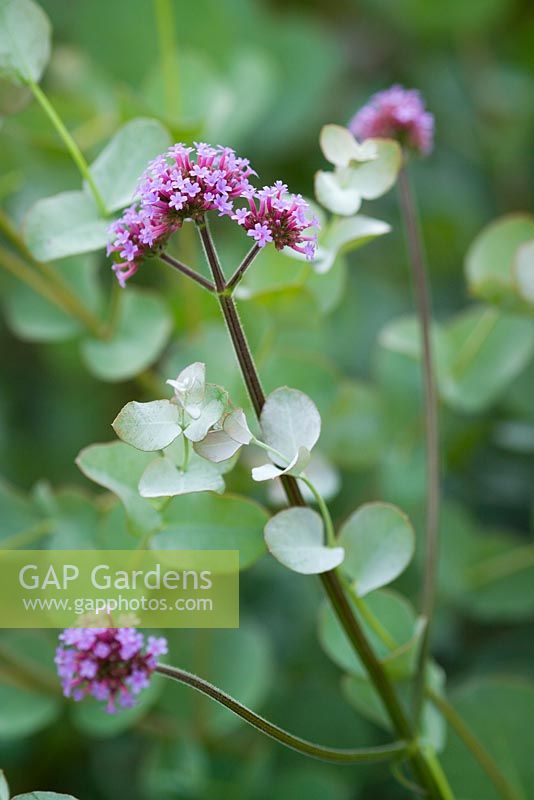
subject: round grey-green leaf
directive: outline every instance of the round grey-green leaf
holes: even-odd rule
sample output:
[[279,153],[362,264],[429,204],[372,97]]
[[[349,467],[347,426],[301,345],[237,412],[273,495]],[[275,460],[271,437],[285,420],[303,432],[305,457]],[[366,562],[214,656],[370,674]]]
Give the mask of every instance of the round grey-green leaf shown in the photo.
[[90,170],[95,183],[103,198],[108,211],[114,211],[131,203],[134,198],[134,193],[140,176],[150,161],[165,150],[171,143],[170,135],[166,128],[155,119],[137,118],[126,123],[113,137],[91,166]]
[[198,549],[202,550],[233,549],[239,550],[239,558],[240,570],[250,566],[265,552],[263,529],[268,518],[267,511],[257,503],[240,496],[207,493],[202,495],[196,494],[185,495],[173,498],[162,512],[163,520],[163,529],[151,538],[151,547],[157,550],[181,550]]
[[112,426],[119,437],[125,442],[142,451],[155,451],[163,449],[172,443],[181,434],[180,413],[176,404],[164,399],[144,403],[133,401],[124,406],[115,419]]
[[107,242],[109,221],[102,219],[92,198],[83,191],[67,191],[56,195],[39,200],[29,209],[25,222],[25,237],[27,245],[35,258],[45,262],[63,258],[67,256],[90,252],[104,248]]
[[45,791],[34,791],[32,792],[19,795],[12,798],[12,800],[76,800],[75,796]]
[[321,427],[321,419],[317,408],[311,399],[301,391],[286,387],[280,387],[272,392],[267,398],[261,413],[260,421],[264,442],[290,459],[304,446],[310,452],[319,438]]
[[404,571],[413,557],[415,544],[415,536],[413,528],[407,516],[395,506],[385,503],[377,502],[364,505],[352,514],[340,530],[339,541],[346,551],[342,569],[350,578],[358,595],[362,597],[372,591],[390,583]]
[[151,365],[160,355],[169,337],[172,326],[172,321],[166,304],[159,296],[149,291],[136,289],[127,289],[123,294],[115,329],[109,340],[86,339],[82,344],[82,355],[90,371],[101,380],[113,382],[122,381],[133,377]]
[[0,76],[20,85],[30,81],[38,82],[49,60],[51,47],[51,26],[48,18],[39,5],[31,0],[0,0]]
[[322,519],[317,512],[307,508],[291,508],[276,514],[267,524],[265,528],[265,538],[268,549],[277,560],[289,569],[302,574],[319,574],[335,568],[343,561],[344,551],[342,547],[328,547],[324,545],[324,528]]

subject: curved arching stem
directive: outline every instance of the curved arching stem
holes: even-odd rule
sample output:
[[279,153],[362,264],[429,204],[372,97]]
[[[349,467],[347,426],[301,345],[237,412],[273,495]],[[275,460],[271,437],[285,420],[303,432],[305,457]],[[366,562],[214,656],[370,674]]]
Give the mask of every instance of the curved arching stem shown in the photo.
[[408,745],[404,742],[397,742],[382,746],[357,749],[342,749],[326,747],[309,741],[290,733],[259,715],[210,683],[191,673],[168,665],[158,664],[156,672],[191,687],[214,700],[234,713],[253,727],[287,747],[305,755],[321,760],[341,764],[370,763],[402,758],[407,753]]

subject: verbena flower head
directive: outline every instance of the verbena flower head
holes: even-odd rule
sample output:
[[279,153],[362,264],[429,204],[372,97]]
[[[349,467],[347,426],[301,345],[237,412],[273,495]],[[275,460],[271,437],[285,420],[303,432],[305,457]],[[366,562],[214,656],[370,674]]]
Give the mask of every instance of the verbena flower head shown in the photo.
[[431,152],[433,146],[434,116],[426,110],[420,93],[414,89],[406,89],[399,85],[394,85],[388,89],[374,94],[367,103],[356,114],[349,123],[349,128],[357,139],[362,140],[370,138],[393,138],[421,155],[425,155]]
[[317,220],[308,218],[309,205],[300,195],[288,194],[287,186],[278,180],[273,186],[267,186],[258,191],[249,191],[246,196],[248,201],[248,208],[238,208],[232,218],[246,230],[248,236],[253,239],[261,249],[271,242],[279,250],[288,247],[304,255],[310,260],[314,259],[318,236],[309,233],[309,229],[318,225]]
[[167,640],[150,636],[145,645],[145,637],[134,628],[67,628],[59,637],[61,644],[57,649],[55,661],[65,696],[79,701],[88,696],[107,703],[106,709],[110,713],[115,713],[117,701],[121,707],[130,707],[135,704],[135,697],[147,686],[157,665],[157,657],[167,653]]
[[[311,259],[315,256],[316,237],[304,233],[317,222],[306,220],[307,204],[300,195],[287,194],[287,187],[279,181],[273,186],[257,191],[249,182],[250,176],[255,175],[248,160],[237,156],[231,148],[197,143],[191,147],[179,142],[152,161],[139,181],[136,200],[109,228],[110,240],[107,251],[114,259],[113,269],[121,286],[136,272],[143,260],[161,252],[171,235],[180,228],[186,219],[199,220],[208,212],[216,211],[219,216],[228,216],[241,225],[261,248],[272,242],[276,248],[290,247]],[[237,198],[248,199],[249,208],[233,209]]]
[[142,260],[157,253],[166,243],[170,235],[182,225],[185,219],[200,219],[207,211],[217,211],[220,216],[231,216],[235,198],[242,197],[251,188],[248,179],[253,173],[248,160],[237,156],[231,148],[219,146],[215,148],[203,143],[195,143],[194,148],[179,142],[152,161],[139,181],[136,202],[124,211],[122,217],[111,225],[109,231],[111,239],[108,248],[108,255],[114,254],[115,263],[113,268],[121,285],[136,272]]

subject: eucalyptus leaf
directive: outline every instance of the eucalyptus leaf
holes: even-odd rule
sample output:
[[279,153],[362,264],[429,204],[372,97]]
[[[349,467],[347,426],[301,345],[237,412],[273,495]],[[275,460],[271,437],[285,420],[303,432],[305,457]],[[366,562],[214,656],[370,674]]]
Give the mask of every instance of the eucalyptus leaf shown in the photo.
[[347,174],[339,174],[335,172],[318,171],[315,176],[315,194],[318,202],[328,210],[335,214],[346,216],[355,215],[361,206],[362,200],[361,194],[348,185]]
[[131,378],[148,367],[158,358],[166,344],[172,328],[172,322],[167,305],[160,296],[147,290],[129,289],[121,293],[121,301],[112,335],[108,340],[86,339],[82,344],[81,349],[84,360],[92,374],[103,381],[116,382]]
[[366,161],[377,158],[377,152],[375,144],[369,140],[362,144],[358,142],[348,128],[333,124],[327,124],[321,129],[320,138],[320,143],[321,149],[326,159],[331,163],[337,166],[347,166],[353,161]]
[[364,245],[376,238],[390,232],[392,227],[384,222],[361,215],[351,217],[334,219],[320,239],[320,253],[314,264],[314,269],[320,274],[327,272],[332,266],[335,260],[341,252],[351,251]]
[[513,265],[513,271],[518,292],[521,298],[531,306],[534,306],[534,240],[521,245],[518,249],[516,253]]
[[46,262],[73,255],[90,252],[104,248],[108,240],[108,228],[109,222],[101,218],[93,199],[83,191],[66,191],[56,195],[39,200],[28,211],[25,221],[25,239],[28,247],[36,259]]
[[124,406],[115,419],[112,426],[119,437],[126,443],[143,451],[154,451],[163,449],[169,445],[181,434],[180,413],[176,404],[166,400],[157,400],[144,403],[133,401]]
[[293,458],[302,446],[311,451],[319,438],[321,427],[321,419],[318,411],[312,400],[301,391],[285,387],[280,387],[268,395],[260,416],[260,421],[264,442],[268,445],[289,458]]
[[265,552],[263,529],[268,518],[267,512],[260,504],[240,496],[209,493],[203,495],[193,494],[174,497],[162,511],[163,529],[151,538],[151,547],[158,550],[228,550],[239,550],[239,558],[240,570],[249,567]]
[[228,399],[227,392],[214,385],[208,383],[200,411],[199,416],[191,421],[184,429],[184,434],[191,442],[200,442],[205,438],[209,430],[219,422],[224,414]]
[[139,481],[138,487],[140,495],[145,498],[171,497],[189,493],[210,491],[223,492],[225,487],[224,481],[221,476],[213,466],[203,460],[191,461],[186,471],[178,468],[168,456],[162,456],[153,460],[145,469]]
[[167,382],[174,390],[176,398],[180,404],[191,418],[196,419],[200,416],[205,399],[206,383],[206,365],[201,362],[195,362],[183,369],[175,380],[168,379]]
[[10,800],[10,795],[8,783],[3,770],[0,770],[0,800]]
[[146,118],[136,118],[129,121],[119,129],[90,167],[91,174],[108,211],[112,212],[130,204],[134,199],[135,191],[140,177],[149,162],[168,148],[171,143],[170,133],[158,120]]
[[150,454],[144,453],[122,442],[113,442],[106,444],[94,444],[82,450],[76,460],[76,464],[86,477],[117,495],[125,507],[132,529],[139,534],[149,532],[161,526],[161,517],[148,501],[140,497],[138,489],[139,480],[145,469],[154,457]]
[[223,424],[223,428],[227,435],[234,440],[234,441],[247,446],[252,440],[253,436],[249,428],[243,409],[238,408],[227,415],[224,419]]
[[501,314],[496,309],[472,308],[454,319],[445,327],[445,356],[438,364],[438,374],[442,395],[452,406],[468,412],[478,411],[490,405],[513,379],[524,369],[534,354],[534,323],[527,319]]
[[223,430],[215,430],[209,432],[201,441],[195,442],[193,446],[196,453],[207,460],[215,463],[219,463],[228,459],[235,455],[241,447],[241,444],[232,438]]
[[[531,682],[510,678],[477,677],[457,689],[451,696],[451,702],[462,719],[487,751],[511,785],[516,796],[530,800],[534,797],[532,778],[531,724],[534,713],[534,686]],[[497,800],[501,797],[469,751],[456,735],[450,735],[442,759],[443,767],[456,794],[486,800]]]
[[17,84],[23,84],[28,81],[39,82],[49,60],[51,48],[51,26],[48,18],[39,5],[31,0],[0,0],[0,77],[8,79]]
[[301,475],[309,463],[311,455],[309,451],[304,447],[299,447],[298,451],[294,457],[285,468],[278,467],[273,464],[266,464],[252,469],[252,477],[254,481],[261,482],[267,480],[272,480],[287,474],[297,476]]
[[[378,589],[363,600],[368,611],[367,615],[362,614],[352,602],[353,609],[378,657],[391,677],[396,680],[407,678],[412,674],[416,663],[418,645],[422,629],[410,604],[401,595],[388,589]],[[365,679],[367,673],[330,606],[325,604],[321,610],[319,618],[319,640],[327,655],[345,671]],[[384,635],[379,635],[366,618],[370,612]]]
[[340,547],[328,547],[324,545],[324,528],[322,519],[318,513],[308,508],[291,508],[280,512],[270,519],[265,528],[265,538],[267,546],[272,555],[283,565],[296,572],[303,574],[319,574],[335,568],[344,560],[344,550]]
[[17,795],[11,799],[13,800],[76,800],[75,796],[46,791],[31,791],[33,792]]
[[480,299],[513,307],[518,304],[518,293],[514,278],[514,263],[519,247],[534,238],[534,216],[526,214],[510,214],[491,223],[476,237],[467,254],[465,264],[466,276],[471,293]]
[[339,543],[345,550],[343,570],[353,582],[353,587],[360,597],[393,581],[405,570],[413,557],[415,545],[415,534],[408,517],[395,506],[385,503],[376,502],[364,505],[351,515],[341,528],[339,535]]
[[[7,288],[3,299],[8,325],[19,338],[28,341],[46,342],[67,340],[86,330],[82,323],[67,311],[38,294],[23,282],[14,281]],[[92,256],[78,256],[64,259],[51,265],[50,268],[83,304],[89,310],[98,318],[101,307],[101,293],[97,278],[97,264]]]

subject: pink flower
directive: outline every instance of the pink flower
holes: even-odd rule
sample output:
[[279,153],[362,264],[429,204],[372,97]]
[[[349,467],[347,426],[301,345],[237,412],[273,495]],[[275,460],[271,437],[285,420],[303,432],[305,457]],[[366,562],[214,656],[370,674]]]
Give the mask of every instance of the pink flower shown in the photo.
[[178,143],[152,161],[141,178],[138,187],[138,200],[123,212],[122,216],[109,227],[110,241],[106,252],[117,260],[113,268],[121,286],[134,274],[144,259],[158,253],[165,245],[170,236],[182,226],[184,219],[201,219],[206,212],[218,211],[220,216],[232,216],[234,199],[241,197],[251,188],[248,179],[253,173],[248,160],[237,156],[231,148],[219,146],[215,148],[203,143],[196,143],[194,148]]
[[146,646],[144,636],[133,628],[71,628],[65,630],[59,637],[61,644],[57,649],[55,661],[65,696],[79,701],[88,695],[107,703],[107,711],[114,714],[117,702],[123,707],[130,707],[141,690],[147,687],[157,664],[157,656],[167,653],[167,641],[163,638],[149,637]]
[[249,192],[246,196],[249,204],[249,209],[237,209],[233,217],[247,232],[248,236],[255,239],[257,245],[261,248],[272,242],[278,250],[288,247],[306,256],[310,261],[314,258],[316,246],[316,235],[307,234],[308,229],[316,226],[317,222],[306,215],[309,210],[308,203],[299,195],[287,194],[287,186],[278,180],[273,186],[265,186],[262,190]]
[[434,125],[434,116],[426,110],[420,93],[414,89],[406,89],[398,84],[375,94],[356,114],[350,122],[348,127],[357,139],[362,140],[369,138],[393,138],[421,155],[428,155],[433,148]]

